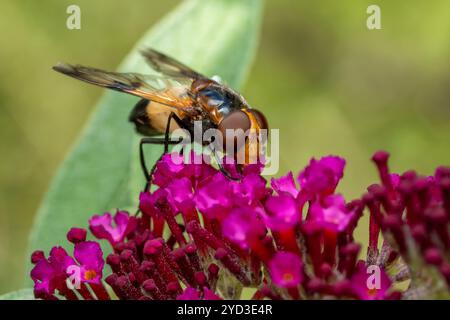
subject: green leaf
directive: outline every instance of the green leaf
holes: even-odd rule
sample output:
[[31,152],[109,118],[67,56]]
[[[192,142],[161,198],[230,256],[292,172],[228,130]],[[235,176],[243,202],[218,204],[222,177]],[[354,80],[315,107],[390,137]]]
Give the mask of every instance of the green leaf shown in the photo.
[[[48,251],[52,246],[64,244],[66,232],[73,226],[86,226],[89,217],[96,213],[101,213],[108,210],[133,206],[143,185],[139,171],[137,142],[138,138],[131,124],[127,120],[129,112],[137,101],[135,97],[114,92],[105,92],[77,143],[62,165],[38,211],[30,242],[28,254],[37,249]],[[141,48],[152,47],[170,55],[208,76],[218,75],[227,83],[236,89],[240,88],[247,74],[256,49],[262,10],[262,0],[187,0],[147,33],[125,59],[119,68],[120,71],[128,71],[151,72],[138,52]],[[162,152],[161,147],[155,147],[148,161],[154,161]],[[82,85],[74,81],[73,85]],[[80,63],[88,63],[84,61],[76,61]]]
[[32,300],[36,299],[34,297],[33,290],[31,289],[24,289],[20,290],[1,295],[0,296],[0,300]]

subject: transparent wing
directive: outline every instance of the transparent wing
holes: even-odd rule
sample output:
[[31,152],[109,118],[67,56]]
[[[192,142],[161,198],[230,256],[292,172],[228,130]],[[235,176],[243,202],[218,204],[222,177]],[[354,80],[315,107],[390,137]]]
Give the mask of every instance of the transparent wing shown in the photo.
[[206,77],[187,66],[176,60],[162,53],[150,48],[140,51],[146,60],[154,70],[159,72],[170,77],[184,77],[194,79],[206,78]]
[[189,94],[193,79],[185,77],[170,77],[162,75],[146,75],[135,73],[124,73],[110,72],[94,68],[78,65],[73,65],[61,63],[53,67],[54,70],[69,76],[92,84],[141,97],[145,99],[153,101],[175,108],[182,109],[193,105],[193,101]]

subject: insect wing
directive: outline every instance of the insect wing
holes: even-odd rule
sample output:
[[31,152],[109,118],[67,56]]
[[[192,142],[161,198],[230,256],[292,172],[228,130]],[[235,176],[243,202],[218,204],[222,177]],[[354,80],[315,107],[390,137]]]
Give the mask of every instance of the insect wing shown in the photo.
[[193,80],[185,77],[171,77],[160,75],[145,75],[137,73],[124,73],[110,72],[94,68],[79,65],[59,64],[53,67],[54,70],[80,80],[96,85],[118,91],[127,93],[168,106],[175,108],[182,109],[193,105],[193,101],[189,94],[189,91]]
[[184,77],[192,79],[196,79],[207,78],[189,67],[174,59],[164,54],[153,49],[148,49],[141,51],[146,60],[154,70],[163,74],[170,77]]

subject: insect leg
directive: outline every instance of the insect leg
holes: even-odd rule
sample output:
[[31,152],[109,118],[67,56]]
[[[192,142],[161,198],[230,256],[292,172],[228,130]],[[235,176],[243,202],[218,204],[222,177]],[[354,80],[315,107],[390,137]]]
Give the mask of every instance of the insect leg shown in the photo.
[[[154,173],[156,169],[156,165],[169,150],[169,145],[175,145],[181,142],[183,140],[174,141],[170,140],[170,129],[171,121],[174,120],[181,126],[182,122],[180,118],[173,112],[168,117],[166,129],[164,138],[160,138],[150,137],[142,138],[140,144],[140,159],[141,165],[144,175],[146,179],[146,185],[144,189],[144,193],[150,189],[152,181],[151,181]],[[143,145],[146,144],[164,144],[164,152],[160,157],[155,163],[149,173],[147,168],[144,156]]]
[[[165,146],[178,144],[181,140],[176,141],[166,140],[166,138],[150,137],[145,137],[140,140],[140,148],[139,152],[140,158],[140,162],[143,173],[147,182],[147,184],[144,190],[144,191],[148,191],[148,190],[150,186],[150,180],[156,168],[156,165],[153,166],[151,171],[149,172],[147,167],[146,164],[143,145],[144,146],[146,144],[150,144],[165,145]],[[166,152],[161,155],[161,156],[156,163],[159,161]]]
[[235,181],[239,181],[242,179],[233,177],[223,166],[223,164],[222,164],[218,154],[215,150],[210,143],[209,147],[211,150],[219,167],[219,169],[225,176],[231,180]]
[[166,127],[165,134],[165,141],[166,141],[164,145],[164,154],[167,153],[168,153],[168,149],[170,138],[169,140],[170,130],[171,121],[174,120],[175,120],[180,127],[182,126],[182,121],[178,116],[178,115],[173,112],[172,111],[170,115],[169,115]]

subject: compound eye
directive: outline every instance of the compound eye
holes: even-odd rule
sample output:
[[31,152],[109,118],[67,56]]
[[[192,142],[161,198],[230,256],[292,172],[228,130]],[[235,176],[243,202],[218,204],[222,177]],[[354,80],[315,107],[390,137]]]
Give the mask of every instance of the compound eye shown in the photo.
[[259,126],[260,126],[260,129],[266,129],[268,130],[269,128],[267,120],[263,113],[255,109],[249,109],[249,110],[255,117]]
[[218,130],[222,133],[223,137],[224,145],[224,150],[227,150],[227,148],[230,144],[235,146],[235,150],[239,150],[245,144],[248,131],[251,127],[251,122],[247,114],[242,111],[238,110],[231,113],[224,118],[218,126]]

